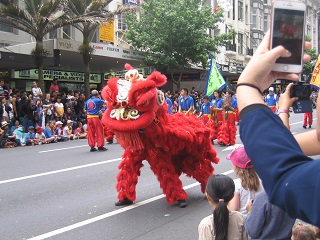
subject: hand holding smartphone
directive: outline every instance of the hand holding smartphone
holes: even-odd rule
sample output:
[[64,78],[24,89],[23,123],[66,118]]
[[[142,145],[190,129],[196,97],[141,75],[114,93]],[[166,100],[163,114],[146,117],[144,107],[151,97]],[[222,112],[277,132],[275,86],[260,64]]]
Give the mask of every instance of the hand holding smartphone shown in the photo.
[[272,11],[271,34],[270,49],[274,48],[280,45],[286,49],[291,52],[291,56],[286,58],[278,58],[273,68],[273,71],[281,72],[296,73],[301,73],[303,64],[304,44],[305,20],[306,6],[304,3],[292,1],[287,0],[287,1],[280,0],[273,3]]

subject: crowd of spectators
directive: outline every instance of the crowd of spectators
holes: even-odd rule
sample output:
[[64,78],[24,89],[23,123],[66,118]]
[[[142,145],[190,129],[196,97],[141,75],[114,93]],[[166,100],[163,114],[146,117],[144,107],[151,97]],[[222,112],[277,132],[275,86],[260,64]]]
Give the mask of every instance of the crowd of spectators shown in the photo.
[[[172,113],[177,113],[178,111],[178,106],[179,102],[178,101],[180,96],[181,96],[179,91],[174,91],[172,92],[169,90],[165,91],[164,92],[166,98],[169,98],[172,104],[172,108],[171,109]],[[200,111],[201,104],[203,103],[203,97],[205,96],[202,92],[198,91],[193,87],[192,86],[192,90],[191,90],[189,95],[193,98],[194,102],[194,109],[198,111]]]
[[0,80],[0,98],[1,102],[0,113],[0,148],[9,148],[19,146],[43,144],[82,138],[87,138],[87,128],[85,104],[86,100],[84,94],[74,91],[60,92],[57,79],[54,79],[48,93],[43,94],[35,81],[31,91],[21,91],[18,89],[11,89],[5,84],[3,80]]

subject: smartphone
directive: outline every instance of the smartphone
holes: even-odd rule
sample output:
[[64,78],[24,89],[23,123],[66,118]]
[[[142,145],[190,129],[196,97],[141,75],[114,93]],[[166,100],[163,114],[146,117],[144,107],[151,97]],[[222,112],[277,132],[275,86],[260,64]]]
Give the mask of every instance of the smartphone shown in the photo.
[[273,71],[293,73],[299,73],[302,71],[303,63],[304,43],[305,21],[306,6],[303,2],[288,1],[284,1],[280,0],[273,3],[272,12],[271,31],[270,48],[271,49],[281,45],[291,52],[291,56],[287,58],[278,58],[273,68]]

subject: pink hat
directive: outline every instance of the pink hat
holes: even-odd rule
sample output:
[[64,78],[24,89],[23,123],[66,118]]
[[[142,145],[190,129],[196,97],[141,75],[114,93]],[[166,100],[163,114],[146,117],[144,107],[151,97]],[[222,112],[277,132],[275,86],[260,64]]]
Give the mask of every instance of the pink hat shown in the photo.
[[253,168],[253,166],[250,159],[249,158],[246,153],[245,150],[244,146],[241,146],[233,150],[231,154],[227,155],[226,159],[229,160],[231,160],[233,164],[237,167],[244,169],[248,169]]
[[67,125],[69,123],[73,123],[73,121],[71,120],[67,120]]

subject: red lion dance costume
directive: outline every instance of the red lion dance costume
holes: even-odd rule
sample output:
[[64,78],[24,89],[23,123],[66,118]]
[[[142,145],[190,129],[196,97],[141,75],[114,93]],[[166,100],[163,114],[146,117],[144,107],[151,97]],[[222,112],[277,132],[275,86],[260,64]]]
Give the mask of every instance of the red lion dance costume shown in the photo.
[[108,82],[107,86],[102,89],[102,97],[107,101],[108,107],[102,118],[102,122],[113,130],[117,140],[124,149],[121,162],[118,167],[120,171],[117,177],[117,183],[116,187],[119,201],[115,206],[127,205],[132,204],[136,199],[136,186],[143,160],[147,160],[151,169],[157,177],[168,202],[173,203],[177,200],[180,207],[186,207],[186,202],[187,194],[183,189],[182,183],[179,177],[182,173],[197,180],[201,185],[202,192],[204,193],[208,177],[212,174],[214,169],[211,163],[218,163],[219,159],[216,156],[216,152],[213,147],[211,141],[212,130],[205,126],[202,121],[192,116],[186,116],[183,114],[167,114],[167,107],[163,93],[156,88],[162,86],[166,83],[166,77],[160,73],[156,71],[145,79],[134,69],[128,64],[124,65],[128,71],[125,76],[125,80],[116,78],[111,78]]

